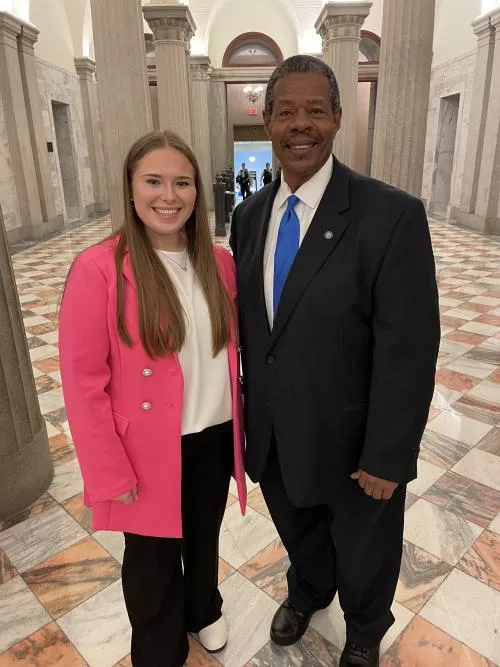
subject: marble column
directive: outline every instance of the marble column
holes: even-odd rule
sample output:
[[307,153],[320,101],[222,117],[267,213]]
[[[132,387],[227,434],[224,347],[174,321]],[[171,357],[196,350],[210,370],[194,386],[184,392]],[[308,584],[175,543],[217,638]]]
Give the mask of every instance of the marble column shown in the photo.
[[371,175],[419,197],[421,193],[431,71],[434,26],[435,0],[384,0],[381,41],[380,70],[374,136],[374,144]]
[[148,79],[147,74],[143,23],[140,0],[91,0],[92,19],[97,72],[97,78],[99,105],[106,171],[108,177],[109,199],[113,229],[119,228],[124,220],[122,174],[125,156],[133,143],[144,134],[152,130],[152,121]]
[[228,120],[227,97],[226,84],[222,81],[211,81],[210,86],[209,112],[210,124],[210,134],[212,165],[212,172],[215,176],[219,172],[228,168],[231,163],[229,152],[229,139]]
[[[477,178],[477,190],[472,192],[473,200],[469,209],[456,216],[459,221],[482,232],[500,234],[500,7],[488,15],[491,28],[494,32],[494,43],[489,92],[482,100],[474,98],[474,105],[485,104],[482,109],[481,120],[484,116],[484,135],[481,143],[477,150],[478,173]],[[488,78],[488,69],[483,67]],[[488,79],[485,86],[488,87]]]
[[315,25],[316,30],[322,38],[324,59],[327,64],[332,68],[338,81],[342,111],[342,121],[341,128],[335,140],[334,151],[337,158],[351,167],[354,167],[356,152],[356,133],[358,89],[358,69],[360,34],[361,28],[372,6],[371,2],[354,2],[330,2],[325,5]]
[[0,520],[10,517],[35,502],[48,489],[53,477],[53,469],[45,423],[40,411],[17,291],[8,249],[2,214],[0,209],[0,434]]
[[23,228],[21,234],[24,239],[36,238],[43,235],[43,213],[39,195],[37,175],[22,81],[18,48],[18,41],[22,32],[23,22],[8,13],[0,12],[0,94],[3,106],[5,127],[17,197],[19,213]]
[[471,111],[468,130],[466,156],[462,181],[462,186],[459,212],[452,211],[452,216],[462,213],[469,214],[474,212],[483,146],[487,107],[490,90],[495,38],[495,33],[489,16],[479,18],[471,24],[477,37],[477,49]]
[[21,75],[34,164],[43,219],[43,224],[37,235],[44,236],[53,232],[64,225],[64,220],[62,214],[57,214],[51,170],[43,121],[42,106],[35,61],[34,46],[38,39],[39,30],[30,24],[23,23],[18,41],[19,58]]
[[196,27],[189,8],[185,5],[147,5],[143,7],[144,16],[153,33],[154,38],[158,93],[160,128],[172,130],[177,133],[191,146],[193,145],[191,91],[189,61],[190,41],[195,32]]
[[209,102],[210,76],[210,60],[208,56],[196,56],[190,58],[191,76],[192,109],[193,147],[199,163],[206,196],[207,207],[210,211],[214,208],[212,165],[210,141]]
[[95,62],[88,58],[75,58],[75,67],[80,80],[80,87],[83,109],[89,159],[94,195],[94,212],[100,214],[105,213],[109,208],[106,172],[104,168],[104,159],[100,129],[100,121],[98,110],[97,90],[94,78],[95,68]]

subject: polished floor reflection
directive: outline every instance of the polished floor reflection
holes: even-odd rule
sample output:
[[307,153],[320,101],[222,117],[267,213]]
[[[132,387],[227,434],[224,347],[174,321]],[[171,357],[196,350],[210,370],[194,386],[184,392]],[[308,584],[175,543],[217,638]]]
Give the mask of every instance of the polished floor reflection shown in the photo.
[[[500,242],[435,221],[431,224],[441,292],[442,338],[436,390],[421,452],[418,479],[409,486],[404,556],[394,609],[396,621],[384,641],[383,667],[493,667],[500,664]],[[76,253],[110,233],[106,218],[14,255],[13,261],[40,404],[47,426],[56,473],[51,488],[39,501],[19,515],[0,524],[0,667],[14,666],[63,667],[130,667],[129,647],[130,632],[121,594],[120,571],[124,540],[120,534],[90,532],[88,509],[83,506],[81,481],[65,413],[58,359],[57,305],[67,272]],[[288,561],[258,487],[250,484],[249,511],[241,518],[232,486],[221,539],[220,581],[231,638],[225,651],[215,657],[207,655],[193,639],[189,667],[224,665],[228,667],[336,667],[344,639],[343,621],[337,600],[330,608],[316,615],[302,641],[291,649],[278,649],[269,642],[269,621],[287,592],[284,577]]]

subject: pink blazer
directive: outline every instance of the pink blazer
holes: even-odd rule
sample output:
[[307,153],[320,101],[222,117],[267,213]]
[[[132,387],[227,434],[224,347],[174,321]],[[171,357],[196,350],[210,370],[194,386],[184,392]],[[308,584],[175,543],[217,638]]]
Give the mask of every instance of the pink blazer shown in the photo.
[[[123,264],[125,291],[125,320],[134,345],[129,348],[119,337],[117,331],[116,306],[117,291],[114,255],[115,239],[105,241],[82,252],[72,267],[61,308],[59,338],[60,363],[67,414],[85,486],[85,503],[92,507],[93,529],[131,532],[150,536],[182,537],[181,500],[181,423],[183,392],[183,375],[177,354],[152,361],[140,343],[135,280],[128,253]],[[244,466],[244,439],[242,399],[239,377],[239,354],[234,332],[227,349],[231,380],[234,433],[234,472],[242,514],[246,506],[246,488]],[[236,299],[235,263],[229,253],[220,247],[213,246],[219,272],[231,298]],[[137,484],[139,499],[130,506],[111,500],[130,489]]]

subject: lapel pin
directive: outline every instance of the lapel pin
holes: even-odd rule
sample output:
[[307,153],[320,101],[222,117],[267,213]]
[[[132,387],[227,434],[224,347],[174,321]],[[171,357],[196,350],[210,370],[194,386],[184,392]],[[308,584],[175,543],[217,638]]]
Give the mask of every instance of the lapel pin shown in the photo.
[[331,240],[332,239],[334,235],[332,231],[326,231],[324,234],[324,238],[327,240]]

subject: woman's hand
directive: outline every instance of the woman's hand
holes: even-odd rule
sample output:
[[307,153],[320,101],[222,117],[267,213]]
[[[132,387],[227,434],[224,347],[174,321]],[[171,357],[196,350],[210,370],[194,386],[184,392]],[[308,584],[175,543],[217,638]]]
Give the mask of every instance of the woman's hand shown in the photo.
[[131,490],[120,495],[114,498],[113,501],[123,503],[127,505],[131,504],[138,499],[137,487],[135,485]]

